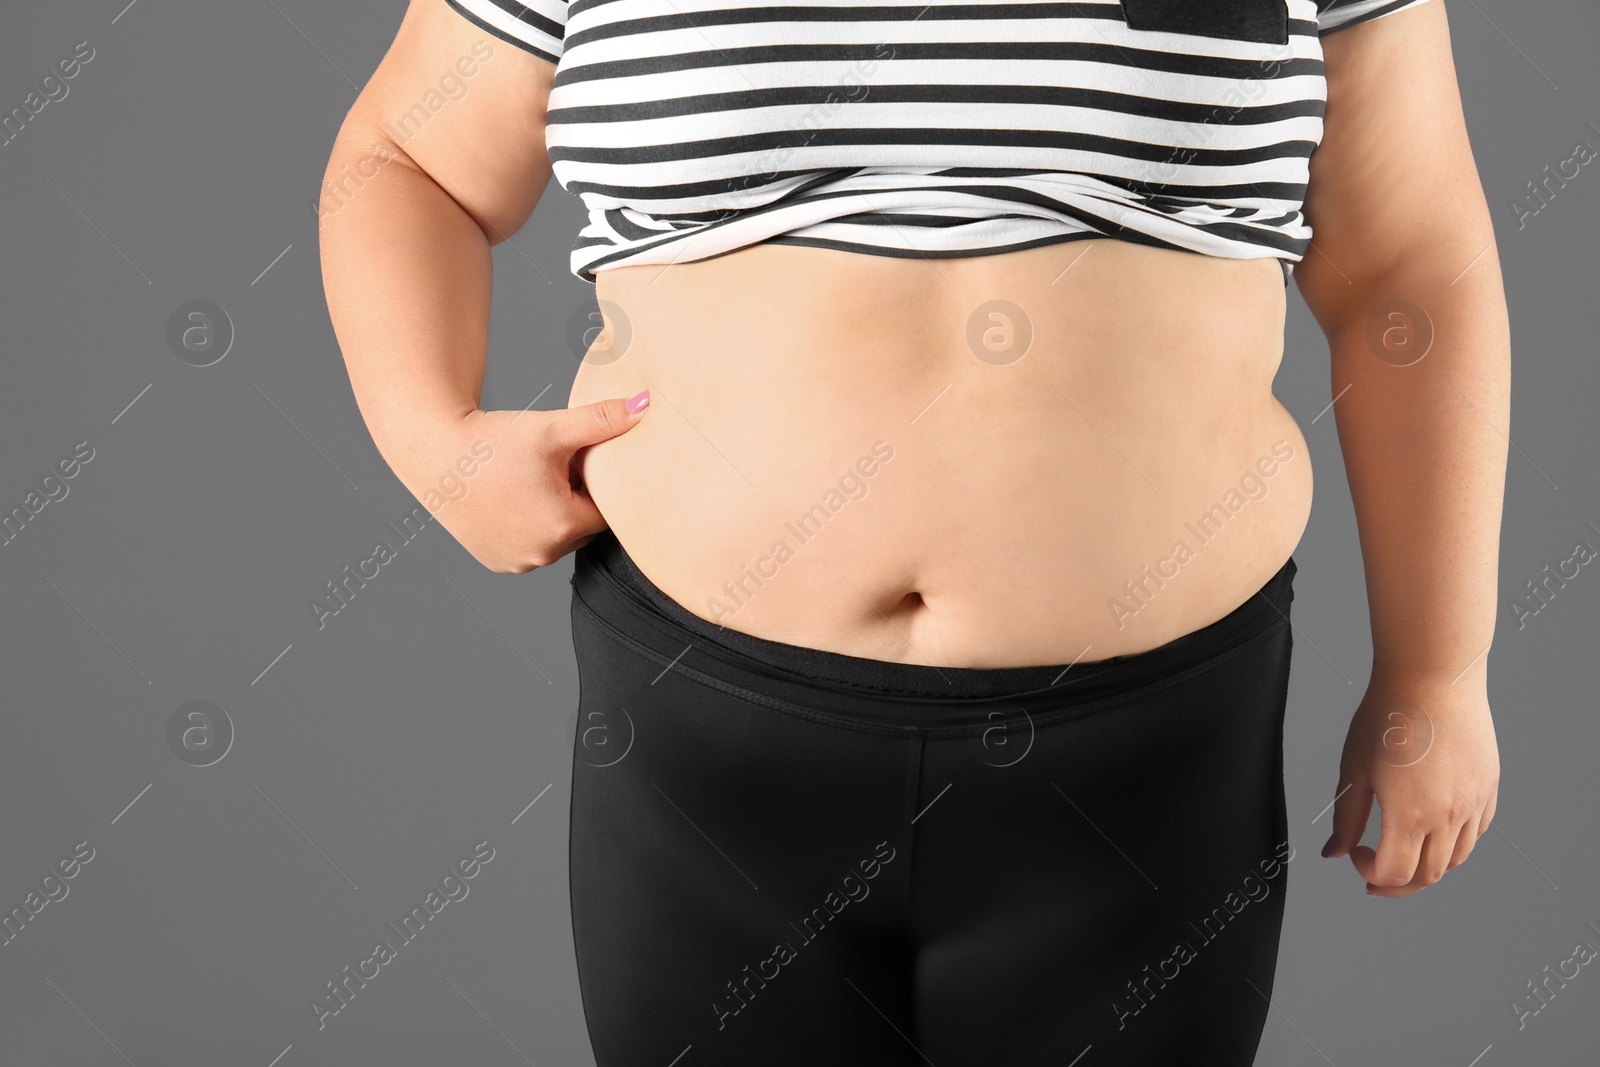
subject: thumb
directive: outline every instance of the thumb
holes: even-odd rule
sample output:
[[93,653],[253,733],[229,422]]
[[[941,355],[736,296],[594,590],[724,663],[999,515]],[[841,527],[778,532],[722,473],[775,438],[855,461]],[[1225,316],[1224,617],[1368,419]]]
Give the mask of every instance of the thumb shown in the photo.
[[1356,779],[1342,787],[1334,805],[1333,831],[1320,853],[1325,857],[1330,858],[1343,855],[1358,844],[1365,830],[1371,809],[1373,794],[1370,787],[1364,780]]
[[648,388],[629,399],[615,398],[570,408],[551,411],[551,440],[556,448],[569,452],[618,436],[636,425],[649,405],[650,395]]

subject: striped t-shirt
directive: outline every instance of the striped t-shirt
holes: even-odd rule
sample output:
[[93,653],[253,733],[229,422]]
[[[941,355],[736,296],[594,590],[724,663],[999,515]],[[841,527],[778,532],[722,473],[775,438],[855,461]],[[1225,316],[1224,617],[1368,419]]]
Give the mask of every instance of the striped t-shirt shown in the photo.
[[1426,0],[1088,0],[1084,2],[885,0],[859,4],[820,0],[758,4],[745,0],[447,0],[476,25],[556,65],[545,129],[553,176],[589,213],[571,254],[571,272],[586,282],[608,267],[697,261],[767,242],[905,257],[974,256],[1100,236],[1230,258],[1278,258],[1287,274],[1309,247],[1311,233],[1302,213],[1311,153],[1322,138],[1326,91],[1320,35],[1420,4]]

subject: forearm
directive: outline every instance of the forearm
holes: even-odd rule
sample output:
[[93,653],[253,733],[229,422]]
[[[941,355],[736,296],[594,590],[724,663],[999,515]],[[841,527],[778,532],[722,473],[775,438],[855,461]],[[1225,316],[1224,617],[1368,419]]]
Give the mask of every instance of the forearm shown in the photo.
[[[1438,256],[1419,256],[1380,282],[1365,285],[1330,334],[1335,415],[1359,529],[1371,621],[1374,677],[1422,677],[1482,687],[1495,623],[1498,549],[1508,442],[1510,369],[1508,320],[1495,250],[1490,248],[1478,263],[1452,283],[1458,265]],[[1435,331],[1431,349],[1416,364],[1397,366],[1369,341],[1369,326],[1387,301],[1401,298],[1425,309]]]
[[[482,227],[431,177],[391,144],[365,136],[362,125],[347,123],[332,151],[326,180],[340,190],[337,203],[325,196],[319,219],[322,267],[329,312],[360,410],[379,452],[413,493],[453,459],[436,455],[440,427],[477,409],[484,376],[492,280],[490,247]],[[362,177],[358,187],[349,175],[370,172],[379,157],[387,157],[373,177]]]

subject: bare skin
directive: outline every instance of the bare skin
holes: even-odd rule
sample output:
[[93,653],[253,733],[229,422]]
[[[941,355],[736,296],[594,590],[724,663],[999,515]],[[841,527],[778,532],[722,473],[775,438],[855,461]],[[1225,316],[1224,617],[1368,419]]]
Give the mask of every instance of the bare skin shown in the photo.
[[[578,373],[566,411],[481,412],[493,244],[520,229],[550,178],[541,122],[554,67],[476,29],[438,0],[414,0],[393,46],[346,119],[327,169],[333,183],[379,151],[389,160],[321,222],[328,303],[364,419],[398,478],[419,495],[479,439],[492,440],[497,456],[439,519],[484,566],[514,574],[553,563],[609,525],[650,579],[694,613],[766,638],[879,659],[979,668],[1088,661],[1150,649],[1226,615],[1259,588],[1291,554],[1309,517],[1313,473],[1304,437],[1270,389],[1282,352],[1285,291],[1275,262],[1227,260],[1097,239],[995,256],[920,261],[766,244],[697,263],[603,271],[596,289],[608,326]],[[1492,817],[1499,770],[1486,691],[1509,392],[1508,330],[1490,224],[1461,117],[1442,2],[1331,35],[1325,45],[1330,103],[1306,209],[1318,241],[1295,278],[1330,342],[1336,420],[1359,521],[1374,635],[1374,668],[1341,762],[1329,855],[1345,855],[1379,895],[1409,895],[1464,860]],[[1368,323],[1397,298],[1423,306],[1435,332],[1428,357],[1402,368],[1370,347]],[[401,145],[389,125],[476,45],[493,49],[462,97]],[[1376,851],[1357,844],[1374,797],[1384,809],[1383,836]],[[622,399],[648,390],[650,407],[630,414]]]
[[[656,409],[636,431],[586,450],[581,476],[614,531],[652,581],[701,617],[770,639],[879,659],[973,667],[1061,664],[1147,650],[1216,620],[1243,602],[1283,564],[1301,535],[1311,503],[1311,463],[1297,426],[1269,388],[1283,342],[1284,286],[1276,263],[1227,261],[1099,239],[1000,255],[937,262],[767,245],[695,264],[615,269],[598,275],[602,310],[627,319],[632,341],[618,359],[605,337],[573,383],[573,404],[650,388]],[[870,477],[847,475],[876,442],[893,455]],[[997,299],[1015,307],[980,319],[977,356],[967,326],[982,304]],[[1164,293],[1159,308],[1140,313],[1128,293]],[[1208,511],[1232,490],[1239,510]],[[1187,563],[1170,558],[1180,542],[1194,554]]]

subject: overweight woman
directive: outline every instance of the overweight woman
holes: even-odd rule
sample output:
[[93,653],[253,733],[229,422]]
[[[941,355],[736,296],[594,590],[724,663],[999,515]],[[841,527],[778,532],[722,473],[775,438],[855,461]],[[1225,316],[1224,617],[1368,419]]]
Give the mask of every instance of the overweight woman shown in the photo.
[[[1462,864],[1494,814],[1499,762],[1486,692],[1508,423],[1508,326],[1493,234],[1463,122],[1442,0],[1136,0],[749,4],[740,0],[413,0],[390,50],[344,121],[329,163],[320,221],[328,304],[362,414],[383,457],[418,498],[465,457],[492,456],[439,521],[487,568],[521,574],[574,554],[572,624],[581,689],[571,797],[571,906],[583,1008],[599,1065],[1251,1064],[1266,1019],[1290,866],[1282,756],[1295,550],[1311,510],[1312,463],[1301,427],[1270,389],[1282,356],[1287,284],[1296,283],[1331,345],[1330,403],[1355,503],[1374,656],[1331,786],[1329,857],[1347,857],[1369,895],[1405,898]],[[588,210],[569,269],[594,287],[599,312],[565,410],[481,410],[494,246],[519,231],[552,178]],[[1383,815],[1377,848],[1358,844],[1375,799]],[[559,347],[564,322],[529,343]]]

